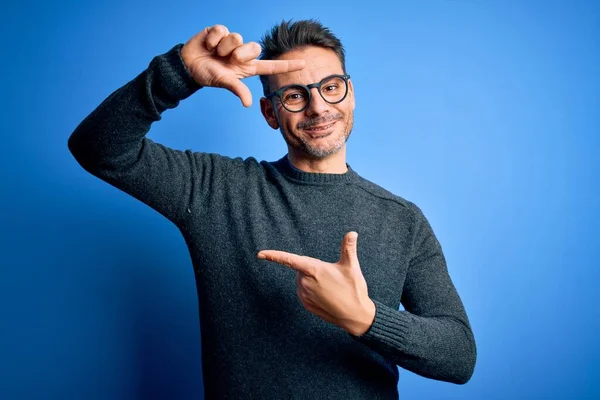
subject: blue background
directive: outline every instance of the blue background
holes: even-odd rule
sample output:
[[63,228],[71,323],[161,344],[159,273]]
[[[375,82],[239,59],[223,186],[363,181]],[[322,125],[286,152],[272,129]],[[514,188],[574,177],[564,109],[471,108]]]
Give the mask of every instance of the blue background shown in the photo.
[[[69,154],[66,140],[76,125],[113,91],[145,69],[152,58],[208,26],[219,22],[242,34],[246,41],[257,40],[274,24],[284,19],[318,18],[343,40],[357,98],[355,130],[348,144],[348,162],[361,175],[418,204],[428,217],[444,249],[451,275],[470,316],[478,346],[478,360],[472,380],[463,386],[435,381],[401,370],[399,387],[402,399],[579,399],[599,397],[598,370],[600,366],[598,273],[599,233],[598,170],[600,90],[600,3],[591,1],[415,1],[350,3],[345,1],[257,2],[115,1],[22,2],[2,7],[0,21],[2,69],[0,176],[2,182],[0,310],[0,399],[96,399],[199,398],[202,390],[197,300],[191,263],[182,236],[172,224],[148,207],[86,173]],[[248,110],[229,92],[209,87],[166,112],[148,136],[171,147],[276,161],[287,151],[279,132],[268,128],[257,105],[261,90],[258,78],[246,79],[255,101]]]

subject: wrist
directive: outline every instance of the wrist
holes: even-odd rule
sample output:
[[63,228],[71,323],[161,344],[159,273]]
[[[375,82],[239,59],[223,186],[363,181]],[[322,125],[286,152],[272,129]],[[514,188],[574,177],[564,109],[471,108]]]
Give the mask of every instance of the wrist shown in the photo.
[[348,327],[347,332],[355,336],[362,336],[369,330],[373,323],[375,318],[376,312],[376,306],[374,302],[369,298],[364,306],[360,310],[355,321]]

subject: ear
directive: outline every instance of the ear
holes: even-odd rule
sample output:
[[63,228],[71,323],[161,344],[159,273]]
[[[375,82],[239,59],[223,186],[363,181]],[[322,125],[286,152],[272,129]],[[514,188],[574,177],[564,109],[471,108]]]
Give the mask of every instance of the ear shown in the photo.
[[278,129],[279,125],[276,117],[272,102],[264,97],[261,97],[260,102],[261,112],[269,126],[273,129]]
[[353,111],[355,108],[355,102],[354,89],[352,81],[349,78],[348,82],[349,90],[348,96],[350,97],[351,104]]

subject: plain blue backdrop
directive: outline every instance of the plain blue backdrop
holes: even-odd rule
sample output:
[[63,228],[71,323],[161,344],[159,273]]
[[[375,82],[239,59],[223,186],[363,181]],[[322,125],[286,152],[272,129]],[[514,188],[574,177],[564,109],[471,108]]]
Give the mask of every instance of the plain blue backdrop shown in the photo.
[[[592,1],[444,1],[348,2],[334,1],[266,2],[114,1],[21,2],[3,6],[0,19],[2,144],[1,163],[0,392],[1,399],[200,399],[202,391],[197,298],[190,259],[179,231],[159,214],[82,170],[67,150],[67,139],[77,124],[109,94],[144,70],[152,59],[210,25],[221,22],[248,40],[258,40],[272,25],[284,19],[318,18],[341,38],[347,50],[347,66],[356,90],[356,124],[348,145],[348,163],[364,177],[421,206],[443,246],[449,270],[471,320],[478,347],[478,360],[472,380],[462,386],[426,379],[401,369],[399,388],[402,399],[583,399],[600,397],[599,290],[599,229],[598,172],[600,94],[600,3]],[[279,132],[268,128],[257,105],[262,91],[257,77],[246,80],[255,102],[248,110],[229,91],[206,88],[164,114],[148,136],[175,148],[276,161],[287,151]]]

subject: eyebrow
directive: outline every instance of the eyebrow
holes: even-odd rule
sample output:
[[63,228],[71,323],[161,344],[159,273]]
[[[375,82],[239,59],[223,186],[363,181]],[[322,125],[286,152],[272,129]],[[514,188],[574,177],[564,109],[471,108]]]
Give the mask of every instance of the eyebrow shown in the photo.
[[279,90],[284,87],[291,86],[299,85],[300,86],[307,86],[312,84],[319,83],[326,78],[327,78],[334,75],[344,75],[344,73],[342,72],[334,72],[326,75],[319,79],[319,80],[311,82],[306,84],[298,83],[291,83],[282,85],[276,89],[272,89],[272,91],[276,91]]

